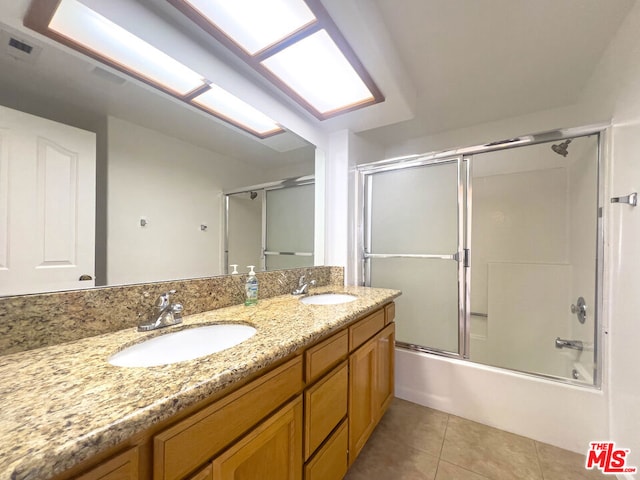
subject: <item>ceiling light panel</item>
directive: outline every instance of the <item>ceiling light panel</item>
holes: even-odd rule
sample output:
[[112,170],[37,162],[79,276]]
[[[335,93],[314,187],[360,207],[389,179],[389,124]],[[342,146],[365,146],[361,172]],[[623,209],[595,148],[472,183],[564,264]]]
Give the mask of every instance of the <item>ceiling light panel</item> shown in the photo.
[[236,124],[242,128],[251,131],[258,136],[265,137],[282,131],[282,128],[270,118],[247,103],[216,85],[211,85],[209,90],[191,100],[195,104],[215,114]]
[[316,21],[316,17],[303,0],[184,0],[216,27],[223,32],[251,56],[262,50],[277,43]]
[[184,95],[205,85],[204,79],[200,75],[153,46],[75,0],[62,0],[49,24],[49,29],[94,52],[117,65],[122,66],[151,81],[180,95]]
[[374,102],[374,96],[357,72],[325,30],[321,30],[293,44],[261,62],[261,64],[288,86],[320,113],[325,115],[354,106]]

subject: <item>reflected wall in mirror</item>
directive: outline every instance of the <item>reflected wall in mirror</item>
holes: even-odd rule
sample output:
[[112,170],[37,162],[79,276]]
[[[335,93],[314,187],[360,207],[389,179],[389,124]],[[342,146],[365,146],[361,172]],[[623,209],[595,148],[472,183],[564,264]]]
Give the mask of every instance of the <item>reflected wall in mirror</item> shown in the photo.
[[265,185],[242,188],[226,194],[226,253],[228,273],[233,271],[232,265],[237,265],[241,273],[247,271],[245,266],[254,265],[260,270],[274,270],[314,266],[314,214],[315,192],[314,177],[308,176]]
[[[20,26],[28,1],[21,0],[0,5],[0,36],[4,39],[15,38],[34,47],[34,57],[23,58],[5,49],[0,50],[0,105],[95,134],[95,270],[81,273],[94,277],[96,286],[137,283],[218,275],[224,273],[223,222],[224,192],[241,186],[266,183],[289,177],[314,174],[315,147],[291,132],[260,140],[96,62],[42,38]],[[12,177],[18,167],[18,162],[5,162],[0,173],[0,200],[14,185]],[[13,289],[10,283],[0,295],[30,293],[79,287],[66,285]],[[3,218],[22,218],[17,211]]]

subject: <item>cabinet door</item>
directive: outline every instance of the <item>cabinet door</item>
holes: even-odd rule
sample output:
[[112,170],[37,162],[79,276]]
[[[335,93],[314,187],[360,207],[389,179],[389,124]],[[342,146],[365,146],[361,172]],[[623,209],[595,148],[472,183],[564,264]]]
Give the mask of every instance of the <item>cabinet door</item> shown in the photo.
[[284,407],[213,461],[213,479],[218,480],[301,480],[302,476],[302,397],[298,398]]
[[376,401],[373,394],[376,382],[377,339],[373,338],[352,354],[349,360],[350,371],[349,390],[349,465],[351,465],[368,439],[375,426],[375,422],[377,417],[375,405]]
[[377,415],[377,421],[383,416],[394,396],[394,355],[395,323],[390,324],[376,336],[376,374],[375,397],[375,407]]
[[95,468],[76,478],[76,480],[136,480],[139,478],[138,471],[138,448],[133,448],[115,457],[114,457]]

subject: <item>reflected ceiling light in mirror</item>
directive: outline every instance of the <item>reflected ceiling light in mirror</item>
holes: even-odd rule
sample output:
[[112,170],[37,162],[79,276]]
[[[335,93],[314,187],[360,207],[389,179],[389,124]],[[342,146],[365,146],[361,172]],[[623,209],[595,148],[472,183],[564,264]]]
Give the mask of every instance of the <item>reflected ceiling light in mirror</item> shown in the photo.
[[125,68],[180,95],[185,95],[205,85],[205,80],[200,75],[153,46],[75,0],[62,0],[48,25],[49,29]]
[[157,48],[76,0],[33,0],[23,22],[26,26],[59,42],[160,90],[188,104],[217,117],[261,139],[280,133],[284,131],[277,123],[245,102],[216,86],[201,75]]
[[184,0],[204,17],[224,33],[250,55],[254,55],[258,52],[281,41],[295,33],[316,22],[316,17],[303,0]]
[[223,89],[217,86],[212,84],[209,90],[191,99],[191,102],[200,107],[229,122],[262,138],[270,136],[283,131],[281,127],[273,120],[247,103]]
[[330,114],[336,111],[374,101],[374,96],[351,64],[325,30],[321,30],[293,44],[261,62],[264,66],[292,89],[315,109],[324,115]]

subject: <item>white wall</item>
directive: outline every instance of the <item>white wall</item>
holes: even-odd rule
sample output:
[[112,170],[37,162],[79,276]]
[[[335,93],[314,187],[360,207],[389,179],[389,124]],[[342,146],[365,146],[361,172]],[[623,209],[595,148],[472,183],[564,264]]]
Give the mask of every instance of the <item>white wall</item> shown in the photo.
[[[132,283],[204,276],[221,273],[222,190],[227,188],[264,182],[264,172],[222,155],[110,116],[108,122],[107,241],[107,284]],[[144,216],[149,224],[142,228],[139,221]],[[205,232],[200,230],[201,223],[209,227]]]
[[[629,464],[640,468],[640,408],[640,371],[638,367],[638,345],[640,341],[640,323],[637,318],[640,307],[640,297],[637,286],[640,269],[640,209],[618,204],[609,205],[605,212],[608,230],[606,260],[608,268],[608,302],[604,305],[608,312],[608,341],[605,345],[605,361],[608,369],[609,385],[608,390],[611,414],[610,423],[610,439],[617,441],[617,446],[631,449]],[[640,35],[640,3],[636,3],[605,54],[587,91],[587,98],[596,110],[609,112],[613,118],[613,132],[611,146],[613,160],[610,171],[608,188],[609,196],[625,195],[640,189],[640,61]]]
[[[567,338],[569,323],[558,320],[568,320],[570,267],[567,263],[567,223],[569,214],[566,201],[567,173],[565,168],[550,168],[541,170],[473,177],[472,261],[471,266],[471,312],[488,313],[488,317],[472,316],[470,359],[483,363],[526,371],[567,376],[553,342],[556,336]],[[474,167],[483,162],[492,163],[492,154],[474,156]],[[529,156],[526,147],[522,150],[509,150],[511,157]]]

